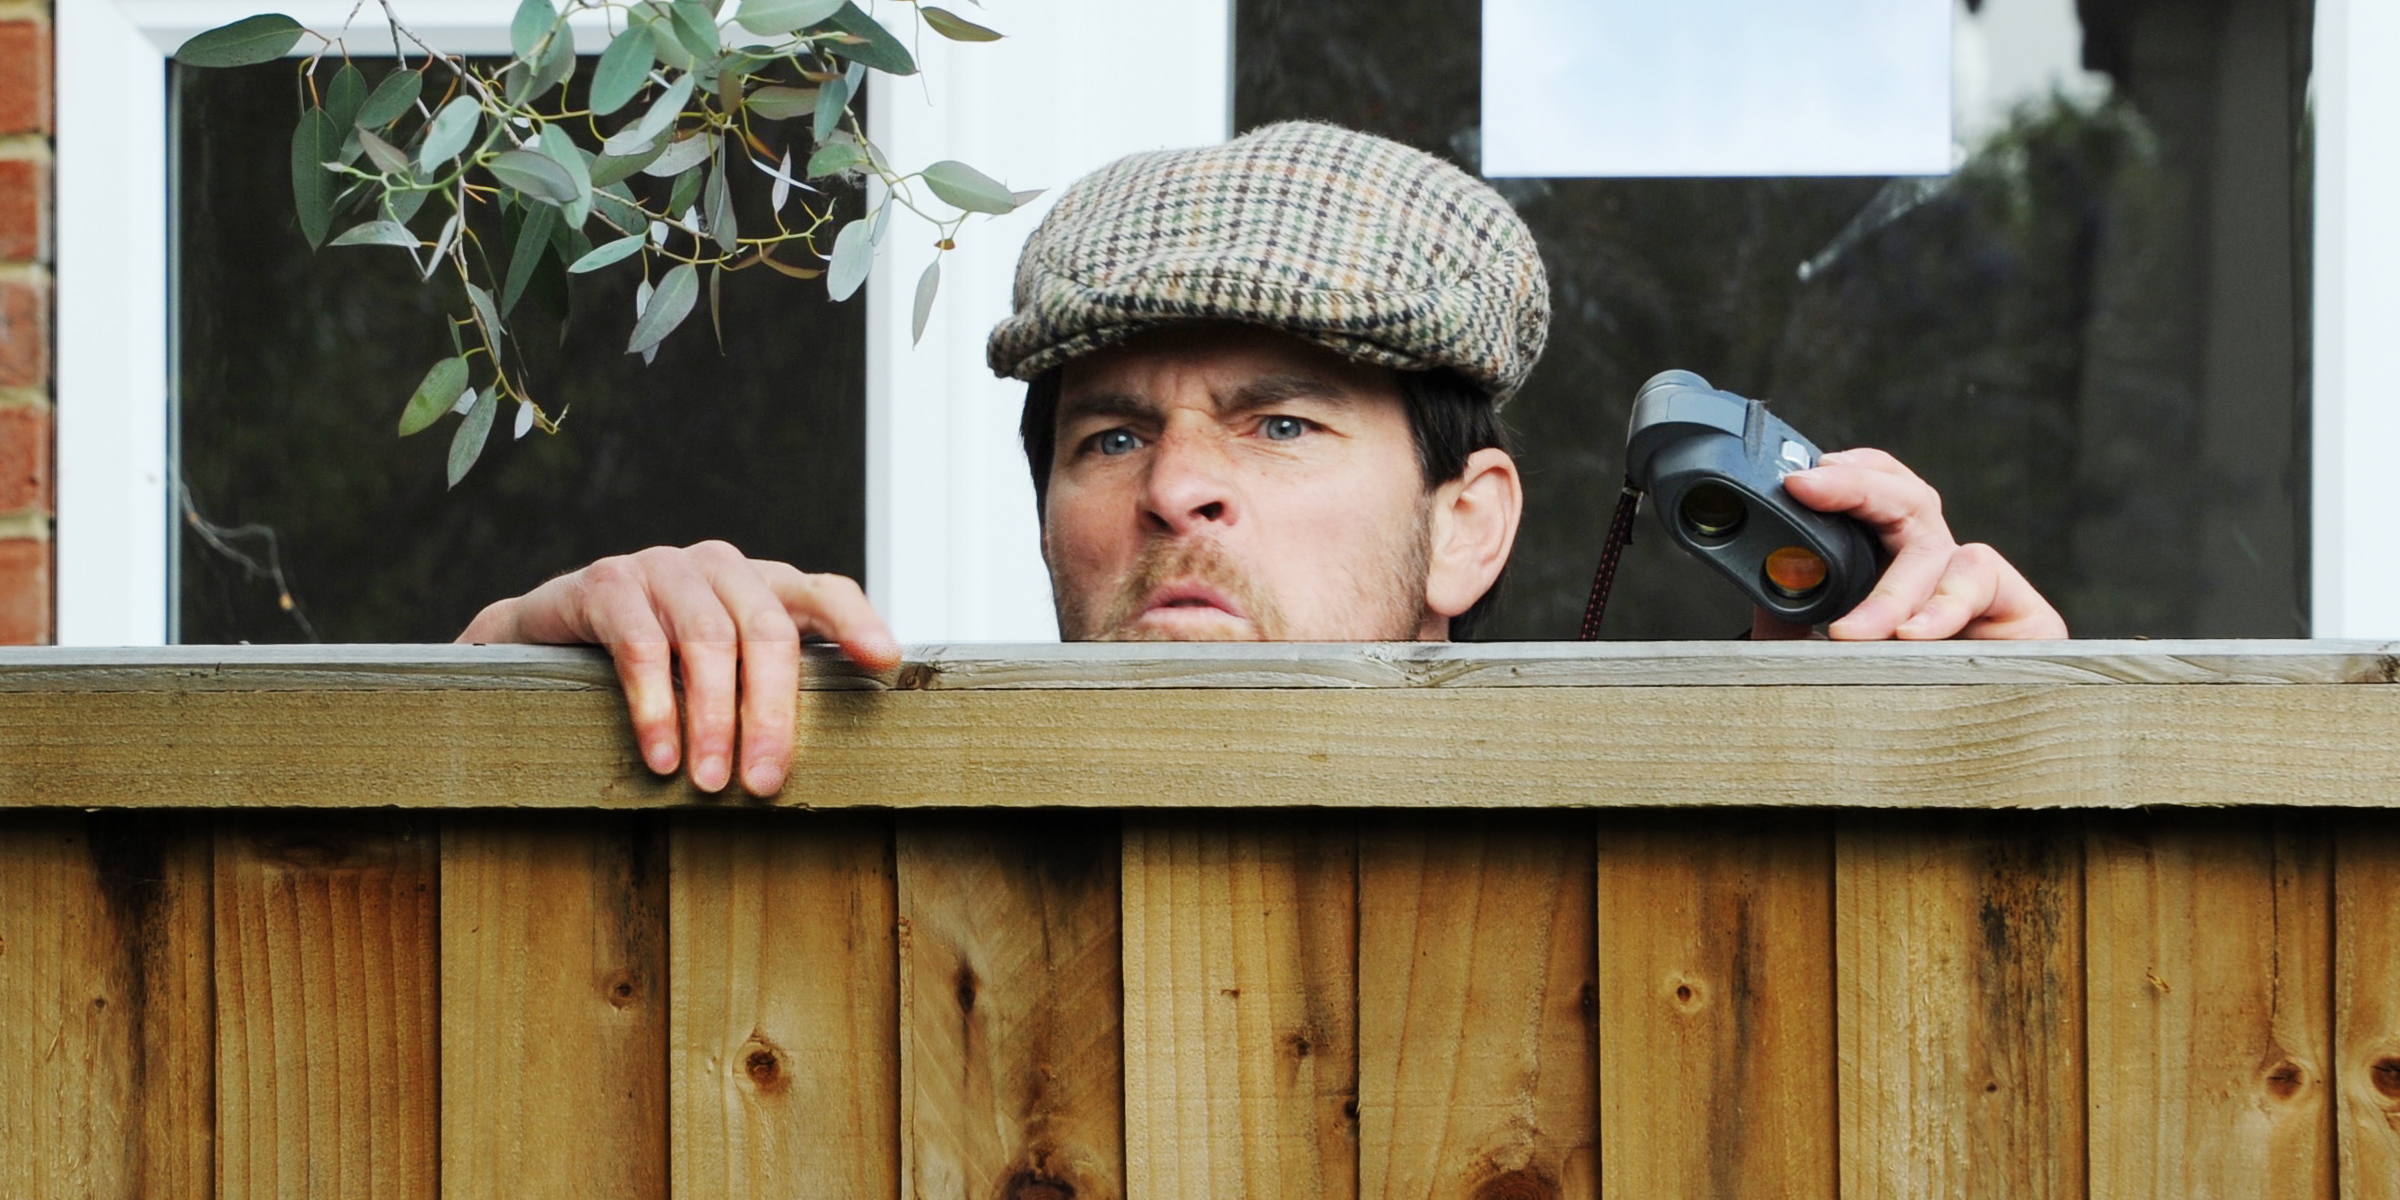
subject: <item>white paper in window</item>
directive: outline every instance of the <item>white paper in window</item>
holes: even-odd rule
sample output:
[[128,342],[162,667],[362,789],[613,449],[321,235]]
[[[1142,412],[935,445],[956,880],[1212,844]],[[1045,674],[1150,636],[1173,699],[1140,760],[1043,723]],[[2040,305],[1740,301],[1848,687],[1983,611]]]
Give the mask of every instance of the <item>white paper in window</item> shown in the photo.
[[1483,0],[1481,157],[1484,175],[1500,177],[1919,175],[1945,173],[1952,167],[1951,0]]

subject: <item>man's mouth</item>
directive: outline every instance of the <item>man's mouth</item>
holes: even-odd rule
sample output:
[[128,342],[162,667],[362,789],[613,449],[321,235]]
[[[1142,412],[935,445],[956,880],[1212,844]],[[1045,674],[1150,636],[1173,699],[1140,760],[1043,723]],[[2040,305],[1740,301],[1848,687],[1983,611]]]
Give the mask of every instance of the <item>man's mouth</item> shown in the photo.
[[1246,619],[1246,615],[1224,592],[1199,581],[1182,581],[1158,588],[1144,601],[1137,620],[1155,616],[1170,620],[1186,616],[1196,618],[1217,615]]

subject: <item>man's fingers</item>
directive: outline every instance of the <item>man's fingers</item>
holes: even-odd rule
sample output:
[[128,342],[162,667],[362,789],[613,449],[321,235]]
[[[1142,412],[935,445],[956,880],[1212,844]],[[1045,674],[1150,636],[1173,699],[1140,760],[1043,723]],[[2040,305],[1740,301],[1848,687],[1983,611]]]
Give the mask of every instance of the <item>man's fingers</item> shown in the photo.
[[1943,519],[1939,492],[1881,451],[1855,450],[1827,456],[1818,467],[1784,477],[1785,490],[1813,510],[1849,515],[1869,525],[1896,555],[1902,543],[1931,537],[1947,543],[1951,535]]
[[[1966,627],[1961,636],[1982,639],[2065,639],[2071,635],[2062,616],[2017,569],[1994,551],[1990,551],[1996,566],[1993,598],[1982,613]],[[1962,549],[1989,551],[1989,547],[1971,546]]]
[[1920,540],[1900,548],[1865,600],[1828,626],[1828,635],[1835,640],[1879,640],[1892,637],[1896,629],[1918,611],[1939,585],[1947,568],[1952,548],[1945,537],[1939,545]]
[[1935,590],[1915,612],[1897,626],[1893,635],[1904,640],[1939,640],[1954,636],[1990,608],[1998,585],[1998,556],[1986,546],[1959,547],[1952,555]]
[[753,561],[753,565],[804,632],[834,641],[852,661],[871,670],[890,670],[899,664],[902,651],[895,637],[855,581],[844,576],[803,573],[785,563]]
[[681,661],[687,771],[693,784],[705,792],[722,790],[732,774],[740,637],[735,622],[708,579],[688,561],[671,553],[644,552],[642,557],[651,557],[645,572],[656,609]]
[[675,771],[681,756],[677,706],[672,677],[673,647],[653,608],[648,589],[628,559],[605,559],[592,565],[576,579],[553,581],[552,586],[571,586],[578,592],[570,604],[542,606],[576,640],[599,642],[608,648],[625,692],[636,741],[649,768],[662,774]]
[[739,639],[739,777],[745,790],[756,796],[771,795],[781,787],[788,772],[793,746],[794,716],[800,668],[800,633],[792,616],[752,562],[724,543],[709,543],[693,549],[718,598],[733,621]]

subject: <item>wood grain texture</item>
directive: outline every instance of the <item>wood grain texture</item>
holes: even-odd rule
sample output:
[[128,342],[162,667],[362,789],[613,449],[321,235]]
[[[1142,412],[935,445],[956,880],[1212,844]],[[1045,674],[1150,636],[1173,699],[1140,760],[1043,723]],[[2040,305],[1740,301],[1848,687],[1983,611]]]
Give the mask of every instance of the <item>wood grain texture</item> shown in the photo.
[[306,1197],[312,1200],[429,1200],[439,1192],[438,829],[423,818],[353,814],[336,818],[286,815],[219,825],[214,862],[220,1195],[247,1197]]
[[888,817],[694,813],[677,818],[673,829],[672,910],[674,1195],[750,1199],[886,1200],[899,1194],[898,990],[892,830]]
[[2339,1176],[2344,1200],[2400,1200],[2400,822],[2387,813],[2351,818],[2340,823],[2335,852],[2335,1089],[2338,1094]]
[[212,996],[210,981],[210,840],[205,825],[187,818],[121,814],[21,814],[0,820],[0,1082],[0,1194],[18,1200],[206,1197],[214,1186]]
[[2087,844],[2088,1070],[2090,1195],[2113,1197],[2331,1197],[2336,1187],[2332,1087],[2331,847],[2328,839],[2298,819],[2270,814],[2181,814],[2092,820]]
[[1268,1200],[1349,1200],[1357,1194],[1356,819],[1341,815],[1136,814],[1125,818],[1122,865],[1127,1194],[1133,1200],[1220,1196]]
[[1575,1200],[1596,1195],[1598,1163],[1594,844],[1591,817],[1565,814],[1411,815],[1363,819],[1359,847],[1360,1193],[1375,1200]]
[[1598,886],[1602,1189],[1608,1195],[1830,1198],[1837,1191],[1838,1145],[1831,832],[1827,819],[1795,815],[1733,818],[1679,814],[1602,818]]
[[1844,818],[1836,836],[1835,895],[1839,1029],[1842,1194],[1851,1198],[2082,1197],[2084,1184],[2082,823],[2048,815],[1986,814],[1880,815]]
[[1120,960],[1120,835],[1114,817],[1025,814],[1004,820],[955,814],[904,817],[896,834],[900,908],[903,1195],[928,1200],[1117,1200],[1125,1195]]
[[663,1200],[667,1194],[665,837],[661,818],[610,814],[539,820],[520,814],[454,814],[443,819],[440,850],[441,1186],[451,1200],[510,1197],[611,1200]]

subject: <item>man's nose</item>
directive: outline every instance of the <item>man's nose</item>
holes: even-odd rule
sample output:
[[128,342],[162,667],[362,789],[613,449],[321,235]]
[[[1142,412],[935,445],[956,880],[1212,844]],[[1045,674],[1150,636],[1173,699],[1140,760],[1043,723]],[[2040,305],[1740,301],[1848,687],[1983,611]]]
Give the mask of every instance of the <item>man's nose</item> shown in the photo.
[[1231,523],[1239,513],[1235,491],[1230,482],[1229,462],[1218,440],[1197,431],[1170,429],[1159,439],[1150,462],[1144,498],[1145,518],[1157,532],[1180,535],[1202,526]]

